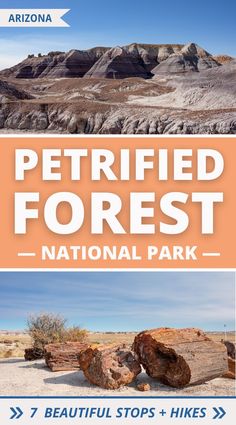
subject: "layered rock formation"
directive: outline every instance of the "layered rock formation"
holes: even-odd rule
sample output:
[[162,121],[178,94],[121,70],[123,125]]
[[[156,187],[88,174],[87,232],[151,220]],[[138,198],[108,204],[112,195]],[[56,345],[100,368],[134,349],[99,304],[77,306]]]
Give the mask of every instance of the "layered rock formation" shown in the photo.
[[193,43],[185,45],[174,44],[160,45],[142,44],[134,43],[126,46],[110,48],[106,47],[96,47],[85,51],[79,50],[72,50],[66,53],[62,52],[49,52],[47,56],[39,54],[38,58],[31,55],[21,63],[11,68],[0,72],[0,75],[9,77],[22,78],[62,78],[66,77],[73,78],[77,77],[110,78],[116,79],[133,77],[148,78],[160,73],[180,73],[211,68],[220,65],[210,54],[200,47]]
[[17,89],[13,84],[3,80],[0,80],[0,102],[5,103],[3,102],[14,100],[21,100],[32,99],[33,97],[25,91],[21,89],[22,90]]
[[171,54],[154,68],[152,70],[152,74],[156,75],[161,74],[173,74],[186,73],[191,71],[194,72],[203,71],[201,70],[217,67],[221,64],[215,59],[206,51],[194,43],[190,43],[182,48],[178,53]]
[[107,48],[101,47],[93,48],[86,51],[72,50],[66,53],[62,52],[49,52],[48,55],[40,55],[36,57],[33,55],[29,55],[28,58],[17,65],[9,69],[0,72],[0,75],[26,79],[47,77],[52,78],[62,78],[67,77],[71,78],[76,77],[83,77],[84,75],[93,65],[107,50]]
[[165,384],[173,387],[180,388],[188,385],[199,384],[220,376],[228,370],[227,353],[226,349],[221,343],[217,343],[210,339],[200,330],[192,328],[183,329],[160,328],[142,332],[135,337],[134,346],[134,350],[138,356],[140,363],[142,364],[148,375],[159,380]]
[[110,346],[103,346],[95,348],[89,348],[81,353],[79,357],[80,366],[87,379],[92,383],[106,389],[116,389],[123,385],[126,385],[132,382],[141,371],[140,365],[131,351],[127,346],[116,346],[112,345]]
[[[167,74],[165,75],[166,81],[166,86],[175,89],[166,94],[155,96],[132,96],[129,103],[137,105],[159,107],[168,107],[170,104],[172,108],[178,109],[181,108],[191,110],[199,110],[203,111],[210,110],[228,110],[231,108],[236,108],[236,61],[232,60],[224,65],[210,69],[204,70],[183,75],[173,76],[169,79]],[[152,79],[158,83],[162,77],[157,75]]]
[[96,78],[106,78],[119,79],[133,77],[138,76],[142,78],[148,78],[150,75],[143,65],[138,54],[131,53],[120,47],[116,47],[107,51],[93,66],[86,74],[85,77]]
[[[5,132],[12,130],[20,131],[77,133],[94,134],[236,134],[236,60],[231,60],[221,65],[205,50],[192,43],[188,45],[157,45],[133,44],[120,48],[95,48],[87,51],[53,52],[43,57],[30,57],[14,67],[0,73],[5,76],[0,81],[0,128]],[[18,78],[25,75],[31,78]]]
[[234,58],[228,55],[215,55],[217,56],[213,56],[213,60],[214,58],[218,63],[223,64],[230,62],[234,59]]
[[152,78],[152,69],[156,67],[160,62],[164,61],[172,55],[177,54],[181,51],[182,45],[154,45],[134,43],[126,46],[112,48],[105,53],[103,55],[86,74],[85,77],[102,78],[111,78],[115,79],[135,77],[136,76],[142,78]]
[[35,104],[29,104],[19,105],[16,103],[2,106],[0,113],[0,130],[7,131],[22,130],[22,131],[67,133],[86,134],[205,134],[236,134],[236,111],[225,110],[207,111],[199,111],[191,112],[180,110],[157,109],[150,107],[147,109],[140,107],[132,108],[125,105],[122,107],[107,107],[100,108],[96,111],[95,106],[84,104],[78,104],[78,111],[73,105],[53,104],[44,105],[43,110],[41,105]]
[[76,342],[66,342],[64,343],[57,343],[49,344],[45,346],[45,354],[44,354],[46,365],[53,371],[70,371],[80,369],[79,358],[80,351],[88,348],[88,344]]

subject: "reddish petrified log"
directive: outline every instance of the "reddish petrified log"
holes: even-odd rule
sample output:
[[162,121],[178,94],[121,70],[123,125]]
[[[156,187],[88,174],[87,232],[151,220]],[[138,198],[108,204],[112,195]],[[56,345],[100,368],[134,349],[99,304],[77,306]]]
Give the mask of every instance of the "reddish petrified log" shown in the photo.
[[231,379],[235,379],[235,360],[230,357],[228,357],[228,371],[225,373],[224,373],[223,377],[229,378]]
[[235,379],[235,343],[229,341],[223,340],[222,339],[222,344],[223,342],[227,349],[228,359],[228,371],[222,376],[224,377],[232,379]]
[[231,342],[232,341],[223,340],[222,341],[226,347],[227,349],[227,353],[229,358],[230,357],[231,359],[235,359],[235,343]]
[[164,384],[179,388],[186,386],[186,385],[199,384],[222,375],[227,371],[228,367],[226,347],[223,344],[215,342],[205,335],[201,330],[192,328],[184,329],[159,328],[142,332],[136,336],[133,347],[138,356],[140,362],[145,369],[148,375],[159,380]]
[[76,370],[80,368],[79,361],[79,353],[89,347],[89,345],[84,343],[76,342],[67,342],[63,343],[59,343],[49,344],[45,346],[45,361],[48,367],[53,371],[69,371]]
[[141,371],[141,368],[139,363],[130,349],[130,347],[113,345],[105,345],[94,348],[89,348],[81,353],[79,357],[80,366],[83,371],[85,376],[91,383],[107,389],[116,389],[123,385],[126,385],[132,382]]
[[39,348],[33,347],[34,348],[29,348],[25,349],[25,352],[24,357],[26,361],[31,361],[41,359],[44,357],[44,350],[43,350]]

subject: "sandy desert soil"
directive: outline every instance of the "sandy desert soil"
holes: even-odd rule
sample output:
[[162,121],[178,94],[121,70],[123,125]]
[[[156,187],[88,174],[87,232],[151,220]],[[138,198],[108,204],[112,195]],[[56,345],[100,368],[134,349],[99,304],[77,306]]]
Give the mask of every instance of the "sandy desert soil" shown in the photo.
[[[135,382],[130,385],[115,391],[108,391],[92,385],[85,379],[81,371],[63,372],[51,372],[46,366],[44,360],[25,362],[23,358],[24,349],[32,344],[28,333],[16,332],[6,332],[0,332],[0,395],[10,395],[14,396],[23,395],[48,395],[75,396],[98,395],[139,395],[143,396],[176,395],[199,395],[203,396],[212,395],[235,395],[235,381],[223,378],[218,378],[204,384],[179,390],[174,389],[163,385],[150,378],[144,373],[140,374]],[[91,343],[99,343],[103,344],[116,343],[124,343],[131,344],[136,334],[132,332],[125,333],[101,332],[91,332],[88,338]],[[151,387],[150,391],[143,393],[139,392],[136,387],[139,382],[148,382]],[[219,332],[212,332],[208,334],[214,340],[219,341],[224,338],[224,334]],[[234,342],[234,332],[228,332],[227,338]]]
[[[184,389],[178,390],[162,385],[150,378],[144,373],[140,374],[135,382],[118,390],[104,390],[91,384],[86,380],[81,371],[65,372],[51,372],[45,365],[44,361],[40,360],[31,362],[26,362],[20,358],[14,358],[10,359],[0,359],[0,374],[1,378],[0,395],[9,395],[13,396],[26,395],[38,395],[77,396],[109,395],[130,396],[158,396],[167,395],[210,396],[235,395],[235,381],[223,378],[218,378],[204,384],[198,386],[188,387]],[[141,393],[136,389],[136,385],[141,382],[148,382],[152,388],[149,392]]]
[[22,357],[24,356],[24,349],[31,345],[31,338],[26,333],[12,332],[8,332],[4,331],[6,332],[0,332],[0,358]]

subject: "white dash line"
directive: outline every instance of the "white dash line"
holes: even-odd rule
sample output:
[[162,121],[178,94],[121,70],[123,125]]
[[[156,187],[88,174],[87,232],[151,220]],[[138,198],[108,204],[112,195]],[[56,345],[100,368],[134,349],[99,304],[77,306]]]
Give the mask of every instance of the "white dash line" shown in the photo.
[[18,255],[18,257],[32,257],[36,256],[36,253],[32,252],[20,252],[16,255]]
[[209,256],[216,257],[217,257],[221,255],[221,253],[217,252],[206,252],[202,253],[202,256],[211,257]]

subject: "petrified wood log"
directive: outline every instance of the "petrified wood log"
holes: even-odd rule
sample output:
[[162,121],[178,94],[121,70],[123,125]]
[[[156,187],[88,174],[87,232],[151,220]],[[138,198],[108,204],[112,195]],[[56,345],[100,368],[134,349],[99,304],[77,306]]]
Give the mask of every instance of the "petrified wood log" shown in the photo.
[[227,349],[227,353],[229,358],[230,357],[231,359],[235,359],[235,344],[232,342],[226,340],[222,340],[222,341],[226,347]]
[[140,362],[143,366],[149,376],[159,379],[164,384],[179,388],[189,385],[202,383],[206,381],[222,375],[228,370],[227,353],[226,348],[223,344],[215,342],[209,338],[200,330],[192,328],[184,329],[159,328],[142,332],[135,337],[133,349],[137,354]]
[[34,348],[29,348],[25,349],[25,352],[24,357],[26,361],[31,361],[41,359],[44,357],[44,350],[43,350],[39,348],[33,347]]
[[222,376],[224,377],[232,379],[235,379],[235,344],[232,342],[226,340],[222,340],[222,343],[226,346],[227,350],[228,358],[228,371]]
[[57,343],[49,344],[45,346],[45,361],[48,367],[53,371],[69,371],[76,370],[80,368],[79,361],[79,353],[89,347],[89,345],[84,343],[76,342],[67,342],[63,343]]
[[222,376],[224,377],[232,379],[235,379],[235,360],[230,357],[228,357],[228,371]]
[[91,383],[107,389],[116,389],[123,385],[131,383],[141,371],[140,363],[136,359],[130,348],[124,345],[123,346],[111,345],[104,345],[104,346],[93,348],[89,348],[81,353],[79,357],[80,366],[83,371],[85,376]]

